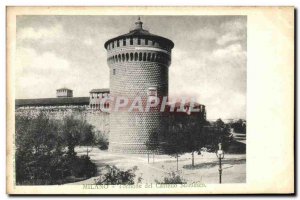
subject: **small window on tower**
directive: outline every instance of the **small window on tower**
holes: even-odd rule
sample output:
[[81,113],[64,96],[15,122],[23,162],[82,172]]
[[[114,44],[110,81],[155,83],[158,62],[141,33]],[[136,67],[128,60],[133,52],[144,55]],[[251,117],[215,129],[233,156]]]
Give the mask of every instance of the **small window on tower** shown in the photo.
[[141,41],[139,37],[138,39],[138,45],[142,44],[141,43]]
[[133,38],[130,38],[130,45],[133,45]]
[[156,103],[154,102],[157,101],[157,87],[149,87],[147,93],[148,97],[148,101],[152,103]]
[[149,95],[147,96],[152,96],[157,97],[157,87],[149,87],[148,90],[147,94]]
[[113,75],[116,75],[116,69],[113,69]]
[[119,39],[117,42],[117,47],[119,47]]
[[145,45],[148,45],[148,39],[145,39]]
[[126,39],[123,39],[123,46],[126,46]]

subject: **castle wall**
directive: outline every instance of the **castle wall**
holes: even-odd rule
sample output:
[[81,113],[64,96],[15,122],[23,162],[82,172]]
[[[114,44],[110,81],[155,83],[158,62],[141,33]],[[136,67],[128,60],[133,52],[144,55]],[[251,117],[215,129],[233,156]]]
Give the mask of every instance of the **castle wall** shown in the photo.
[[87,106],[48,106],[50,107],[42,106],[33,106],[29,107],[22,107],[16,108],[15,113],[16,116],[27,116],[33,118],[37,117],[41,112],[45,114],[51,119],[54,119],[61,120],[65,117],[69,116],[73,116],[77,119],[83,119],[87,120],[87,122],[95,127],[95,130],[105,134],[109,137],[109,113],[91,109]]

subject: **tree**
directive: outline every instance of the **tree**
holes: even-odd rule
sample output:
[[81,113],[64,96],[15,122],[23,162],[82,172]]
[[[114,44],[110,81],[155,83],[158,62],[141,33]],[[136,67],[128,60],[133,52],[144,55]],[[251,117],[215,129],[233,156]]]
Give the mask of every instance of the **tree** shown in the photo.
[[[44,181],[51,183],[53,178],[57,178],[55,169],[57,165],[62,164],[55,162],[55,158],[63,154],[63,145],[62,140],[57,134],[58,126],[55,121],[51,120],[44,114],[40,114],[35,118],[17,116],[16,119],[16,176],[17,182],[25,182],[29,181],[35,184],[39,184],[39,182]],[[54,161],[49,163],[49,160]]]
[[[75,150],[74,150],[77,145],[83,144],[89,146],[94,144],[95,139],[94,135],[95,135],[93,126],[87,123],[88,122],[84,119],[75,119],[74,116],[68,116],[63,119],[61,131],[62,135],[62,137],[67,145],[68,147],[68,152],[69,156],[73,157],[76,155]],[[87,154],[88,152],[88,147],[87,148]]]
[[82,176],[87,177],[93,176],[96,172],[96,166],[91,162],[89,157],[84,157],[80,158],[76,156],[70,157],[68,153],[65,150],[67,146],[63,137],[65,134],[62,133],[62,123],[56,120],[50,118],[41,112],[37,117],[31,118],[27,116],[16,116],[16,129],[15,138],[16,150],[15,154],[16,162],[16,180],[17,184],[32,184],[36,185],[47,184],[61,184],[65,182],[67,177],[72,175],[82,177]]
[[185,139],[184,137],[185,148],[186,152],[191,152],[192,160],[192,165],[194,168],[194,152],[199,150],[200,148],[200,128],[199,124],[196,123],[198,122],[192,122],[188,124],[185,130]]
[[220,119],[219,119],[214,123],[213,130],[213,137],[212,144],[213,148],[212,150],[214,151],[218,149],[218,144],[221,143],[222,143],[223,147],[223,149],[227,149],[227,148],[231,142],[230,124],[226,124]]
[[154,131],[152,131],[149,136],[147,141],[146,142],[146,147],[148,151],[147,153],[148,157],[148,164],[149,162],[150,152],[152,152],[153,156],[153,163],[154,161],[154,155],[156,151],[157,151],[159,147],[158,132]]
[[95,143],[95,137],[94,126],[88,124],[86,120],[81,120],[80,126],[81,128],[81,132],[80,143],[81,145],[85,145],[87,149],[87,155],[88,157],[88,153],[93,150],[89,150],[89,146],[93,146]]
[[98,146],[98,148],[102,150],[106,150],[108,149],[109,143],[108,136],[106,136],[110,133],[105,133],[98,131],[97,130],[96,136],[97,134],[96,138],[96,142]]
[[178,170],[178,160],[179,156],[185,152],[185,142],[184,144],[185,138],[184,133],[183,133],[181,128],[179,127],[183,124],[173,124],[173,126],[167,133],[167,139],[162,143],[161,147],[164,152],[171,156],[176,158],[177,166],[177,172]]
[[231,124],[232,129],[233,127],[234,132],[238,133],[242,133],[245,134],[246,132],[246,123],[241,119],[239,119],[239,120]]
[[225,123],[223,122],[221,118],[217,119],[215,123],[216,127],[220,128],[224,128],[225,127]]

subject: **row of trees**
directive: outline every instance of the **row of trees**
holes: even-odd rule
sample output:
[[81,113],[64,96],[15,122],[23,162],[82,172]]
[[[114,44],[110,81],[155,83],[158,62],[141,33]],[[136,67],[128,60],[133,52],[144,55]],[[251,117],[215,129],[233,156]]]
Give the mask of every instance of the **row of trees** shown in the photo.
[[246,134],[246,122],[244,120],[240,119],[235,122],[231,123],[230,124],[231,128],[233,128],[234,132],[239,133]]
[[68,178],[75,177],[87,178],[95,175],[97,171],[95,164],[93,164],[88,156],[84,156],[78,157],[74,149],[76,145],[90,145],[94,140],[94,128],[83,119],[76,119],[72,116],[66,117],[61,121],[51,119],[42,113],[35,118],[31,118],[27,116],[16,116],[16,124],[15,145],[16,149],[15,154],[15,158],[16,180],[17,184],[32,184],[36,185],[43,184],[61,184],[69,181]]
[[222,142],[225,147],[230,143],[230,132],[229,128],[221,119],[217,120],[214,124],[204,121],[199,121],[197,117],[193,118],[189,116],[184,116],[180,117],[169,118],[168,124],[168,130],[164,132],[164,136],[159,135],[157,131],[154,130],[146,143],[147,148],[149,152],[148,155],[148,163],[149,159],[150,152],[154,153],[159,151],[170,155],[176,158],[177,162],[177,171],[178,169],[178,159],[181,154],[187,153],[191,153],[192,162],[191,164],[194,168],[195,162],[194,163],[195,153],[201,154],[201,149],[204,148],[209,151],[214,152],[217,148],[218,143]]

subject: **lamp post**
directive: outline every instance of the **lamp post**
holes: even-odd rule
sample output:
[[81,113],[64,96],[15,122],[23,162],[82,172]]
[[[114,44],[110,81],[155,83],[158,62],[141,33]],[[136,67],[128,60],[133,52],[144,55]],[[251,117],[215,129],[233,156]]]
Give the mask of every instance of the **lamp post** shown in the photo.
[[219,151],[218,149],[216,153],[218,160],[219,158],[219,182],[221,185],[222,181],[222,165],[221,161],[224,157],[224,151],[222,149],[222,145],[220,142],[218,145],[219,147]]

